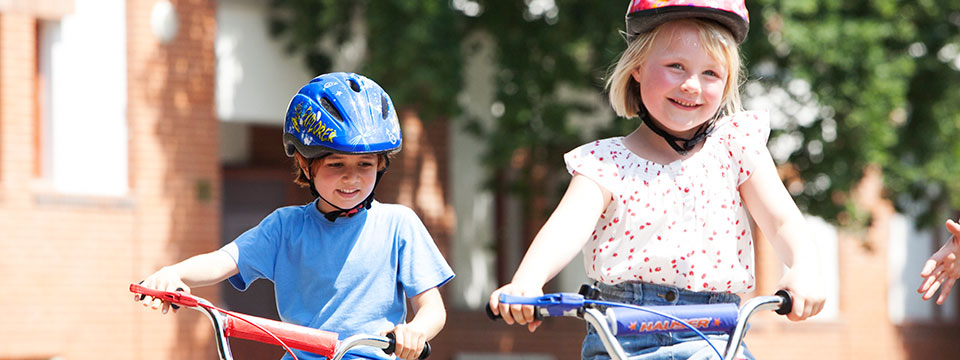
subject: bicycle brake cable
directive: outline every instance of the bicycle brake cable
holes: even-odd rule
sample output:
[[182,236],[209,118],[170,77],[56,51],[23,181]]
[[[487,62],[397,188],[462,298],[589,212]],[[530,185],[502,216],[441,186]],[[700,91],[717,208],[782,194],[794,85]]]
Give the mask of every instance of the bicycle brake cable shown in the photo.
[[284,349],[286,351],[292,356],[293,360],[299,360],[295,354],[290,347],[285,344],[280,338],[268,330],[257,324],[231,311],[223,309],[213,305],[209,305],[200,303],[199,306],[209,309],[215,310],[232,317],[243,321],[249,324],[268,335],[278,342]]
[[500,301],[504,303],[511,304],[529,305],[545,307],[550,307],[561,310],[561,312],[572,309],[579,308],[585,305],[601,305],[611,307],[620,307],[643,311],[673,320],[688,328],[707,342],[707,343],[718,356],[723,360],[723,356],[719,351],[707,337],[707,336],[690,324],[672,315],[653,310],[640,306],[615,302],[587,299],[578,294],[566,293],[556,293],[552,294],[547,294],[537,297],[530,297],[516,296],[508,294],[500,294]]
[[707,337],[707,336],[690,324],[672,315],[664,313],[640,306],[615,302],[598,300],[584,300],[584,305],[601,305],[611,307],[620,307],[643,311],[649,313],[667,318],[675,321],[690,329],[700,337],[706,341],[707,343],[718,356],[721,359],[725,358],[719,351]]

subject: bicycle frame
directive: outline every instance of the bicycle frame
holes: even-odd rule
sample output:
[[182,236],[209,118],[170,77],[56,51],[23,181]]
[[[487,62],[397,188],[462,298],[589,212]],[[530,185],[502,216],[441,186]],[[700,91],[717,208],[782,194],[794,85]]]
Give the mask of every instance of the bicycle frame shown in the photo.
[[[213,326],[220,360],[233,360],[228,337],[240,338],[270,344],[282,346],[292,354],[291,348],[312,352],[332,360],[340,360],[348,350],[361,346],[369,346],[381,349],[388,354],[394,353],[395,341],[392,336],[354,335],[340,341],[336,333],[244,314],[237,313],[218,308],[206,299],[183,292],[172,292],[149,289],[136,284],[131,284],[129,290],[138,295],[155,297],[172,304],[202,312],[209,318]],[[429,355],[431,346],[427,343],[419,358],[424,359]]]
[[[773,310],[782,315],[788,314],[792,306],[792,299],[789,293],[781,289],[773,296],[756,297],[749,300],[740,308],[733,304],[679,305],[667,306],[638,306],[586,299],[581,294],[567,293],[546,294],[540,297],[525,297],[501,294],[500,301],[505,304],[535,305],[535,318],[564,316],[581,318],[596,330],[604,347],[613,360],[625,360],[629,358],[615,336],[620,335],[650,334],[668,332],[693,331],[704,337],[702,331],[717,332],[726,332],[729,336],[722,358],[726,360],[734,359],[741,346],[750,317],[756,312],[762,310]],[[487,313],[494,320],[500,317],[493,315],[488,306]],[[603,312],[598,309],[597,305],[609,307]]]

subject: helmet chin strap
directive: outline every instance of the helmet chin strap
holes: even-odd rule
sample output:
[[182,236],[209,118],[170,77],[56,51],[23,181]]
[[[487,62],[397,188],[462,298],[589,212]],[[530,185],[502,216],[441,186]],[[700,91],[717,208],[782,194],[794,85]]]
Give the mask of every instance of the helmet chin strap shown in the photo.
[[[369,209],[372,205],[374,198],[374,191],[371,192],[366,199],[349,209],[342,208],[323,198],[316,189],[313,181],[310,181],[310,190],[313,196],[322,200],[337,210],[324,213],[320,208],[318,202],[317,208],[328,221],[332,222],[341,217],[351,217],[357,214],[362,209]],[[378,170],[375,182],[374,190],[379,183],[383,175],[389,167],[390,162],[388,157],[384,156],[386,163],[384,169]],[[313,159],[310,160],[312,163]]]
[[[311,193],[316,197],[322,200],[331,206],[337,209],[337,210],[332,211],[324,213],[320,208],[319,203],[317,204],[317,208],[323,215],[328,221],[334,222],[338,218],[342,216],[345,217],[349,217],[354,215],[359,212],[360,208],[364,206],[366,201],[362,202],[350,209],[341,208],[331,202],[327,200],[323,197],[316,191],[314,186],[311,183]],[[369,205],[366,206],[369,208]]]
[[643,123],[647,126],[656,134],[663,138],[671,148],[681,155],[684,155],[706,139],[713,131],[713,125],[720,114],[716,116],[703,124],[698,128],[693,137],[687,139],[675,136],[669,133],[665,130],[647,113],[645,109],[641,109],[638,115],[643,121]]

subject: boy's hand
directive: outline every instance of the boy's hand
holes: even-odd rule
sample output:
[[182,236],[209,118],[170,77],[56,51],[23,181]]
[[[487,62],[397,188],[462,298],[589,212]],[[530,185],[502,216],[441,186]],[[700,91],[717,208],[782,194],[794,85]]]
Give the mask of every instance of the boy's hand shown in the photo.
[[488,305],[492,311],[494,315],[500,315],[505,322],[511,325],[515,323],[522,325],[527,325],[529,331],[533,332],[539,327],[542,321],[534,319],[534,307],[531,305],[525,305],[513,304],[511,305],[499,303],[499,298],[501,293],[520,296],[527,296],[538,297],[543,295],[542,288],[530,287],[525,288],[515,283],[510,283],[494,291],[490,296]]
[[796,266],[787,270],[780,282],[780,287],[789,291],[793,297],[793,307],[787,317],[793,321],[799,321],[804,320],[817,314],[822,310],[825,302],[825,298],[821,284],[818,270],[811,267]]
[[385,335],[389,333],[393,333],[395,337],[395,343],[396,345],[394,354],[400,359],[417,360],[424,348],[427,338],[425,333],[408,324],[400,324],[391,330],[380,334]]
[[927,260],[920,274],[925,279],[918,290],[922,295],[922,300],[928,300],[933,297],[937,290],[940,290],[940,295],[935,303],[942,305],[949,295],[955,282],[960,276],[960,239],[960,224],[951,220],[947,220],[946,227],[952,234],[952,238]]
[[[168,291],[182,291],[190,294],[190,289],[182,280],[178,273],[170,267],[165,267],[154,273],[139,283],[144,287],[157,290]],[[149,307],[155,310],[160,309],[164,315],[170,310],[171,304],[158,298],[141,295],[135,295],[134,300],[139,302],[145,307]],[[176,307],[173,312],[177,312]]]

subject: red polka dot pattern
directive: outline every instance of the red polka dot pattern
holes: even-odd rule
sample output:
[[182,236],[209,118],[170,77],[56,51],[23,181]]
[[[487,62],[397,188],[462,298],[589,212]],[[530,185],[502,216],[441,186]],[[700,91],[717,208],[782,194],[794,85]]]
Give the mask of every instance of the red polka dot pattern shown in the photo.
[[769,121],[767,112],[742,112],[719,120],[714,130],[699,152],[687,159],[667,164],[660,164],[641,158],[624,147],[621,137],[599,140],[581,146],[564,155],[569,172],[587,176],[611,192],[613,200],[598,220],[593,234],[583,250],[587,275],[596,280],[610,284],[633,280],[663,284],[697,291],[746,292],[753,288],[755,278],[753,272],[754,256],[750,220],[737,189],[753,172],[756,159],[767,151],[766,142],[769,135]]

